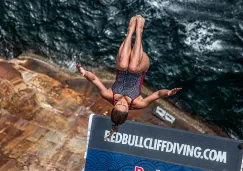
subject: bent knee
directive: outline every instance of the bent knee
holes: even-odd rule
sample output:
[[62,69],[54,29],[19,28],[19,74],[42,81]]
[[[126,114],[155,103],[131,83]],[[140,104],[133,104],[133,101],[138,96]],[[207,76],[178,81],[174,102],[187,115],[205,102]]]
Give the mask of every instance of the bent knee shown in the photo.
[[124,71],[128,70],[128,66],[127,62],[120,62],[118,65],[118,69]]
[[136,73],[137,73],[138,69],[137,65],[131,64],[130,64],[128,68],[129,72]]

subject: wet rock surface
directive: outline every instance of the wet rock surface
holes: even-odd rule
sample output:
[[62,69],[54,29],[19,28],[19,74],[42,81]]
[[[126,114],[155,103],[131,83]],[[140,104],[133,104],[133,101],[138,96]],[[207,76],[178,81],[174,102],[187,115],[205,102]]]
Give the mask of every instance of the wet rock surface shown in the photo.
[[[91,113],[109,116],[112,108],[111,104],[101,98],[94,86],[77,74],[72,74],[61,70],[38,58],[32,53],[27,55],[22,55],[20,59],[9,61],[0,58],[0,160],[0,170],[3,171],[7,170],[12,171],[27,170],[32,171],[53,170],[69,170],[74,171],[83,168],[85,161],[83,157],[86,149],[88,118]],[[216,134],[220,134],[206,126],[184,114],[172,105],[167,102],[162,100],[143,110],[137,111],[131,111],[128,119],[167,127],[172,127],[197,132]],[[176,121],[172,126],[164,122],[152,115],[152,111],[158,104],[176,117]],[[111,86],[113,81],[108,80],[103,80],[106,86]],[[144,88],[145,92],[150,92]]]

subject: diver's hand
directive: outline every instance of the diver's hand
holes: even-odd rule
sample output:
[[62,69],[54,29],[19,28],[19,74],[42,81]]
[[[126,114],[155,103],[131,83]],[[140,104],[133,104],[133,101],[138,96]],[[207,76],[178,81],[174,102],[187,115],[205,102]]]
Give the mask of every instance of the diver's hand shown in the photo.
[[178,91],[182,89],[183,88],[174,88],[170,90],[169,90],[167,94],[168,96],[168,97],[173,95],[177,93]]
[[85,76],[86,72],[87,71],[78,64],[77,64],[75,65],[79,72],[84,76]]

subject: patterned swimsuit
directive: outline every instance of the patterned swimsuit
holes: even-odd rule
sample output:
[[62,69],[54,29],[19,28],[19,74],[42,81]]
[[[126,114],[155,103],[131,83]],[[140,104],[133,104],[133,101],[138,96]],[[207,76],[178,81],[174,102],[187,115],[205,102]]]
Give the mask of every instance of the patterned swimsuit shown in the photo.
[[141,73],[131,73],[127,71],[123,71],[117,70],[116,75],[116,80],[114,84],[112,85],[113,97],[113,105],[114,103],[114,95],[117,94],[121,94],[121,95],[130,97],[132,100],[130,106],[131,107],[134,100],[140,95],[141,95],[141,89],[145,75],[145,72]]

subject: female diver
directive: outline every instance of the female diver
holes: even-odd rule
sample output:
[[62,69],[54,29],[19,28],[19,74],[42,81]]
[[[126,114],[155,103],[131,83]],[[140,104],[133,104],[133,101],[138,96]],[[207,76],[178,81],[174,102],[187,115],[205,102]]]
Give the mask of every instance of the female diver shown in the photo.
[[[127,120],[129,110],[146,108],[150,104],[156,100],[162,97],[167,97],[175,94],[182,88],[176,88],[169,90],[163,89],[155,92],[149,96],[144,99],[141,95],[141,89],[145,74],[148,71],[150,64],[148,56],[143,50],[142,43],[142,34],[145,21],[143,17],[138,15],[131,18],[129,25],[127,34],[125,39],[121,45],[118,54],[116,58],[116,78],[115,82],[109,90],[105,87],[97,76],[81,67],[79,64],[75,64],[78,70],[85,78],[96,86],[99,90],[101,96],[108,101],[114,106],[111,113],[111,119],[113,123],[111,132],[109,138],[114,132],[118,131],[118,125],[123,123]],[[133,48],[131,46],[133,32],[136,32],[136,37],[135,42]]]

